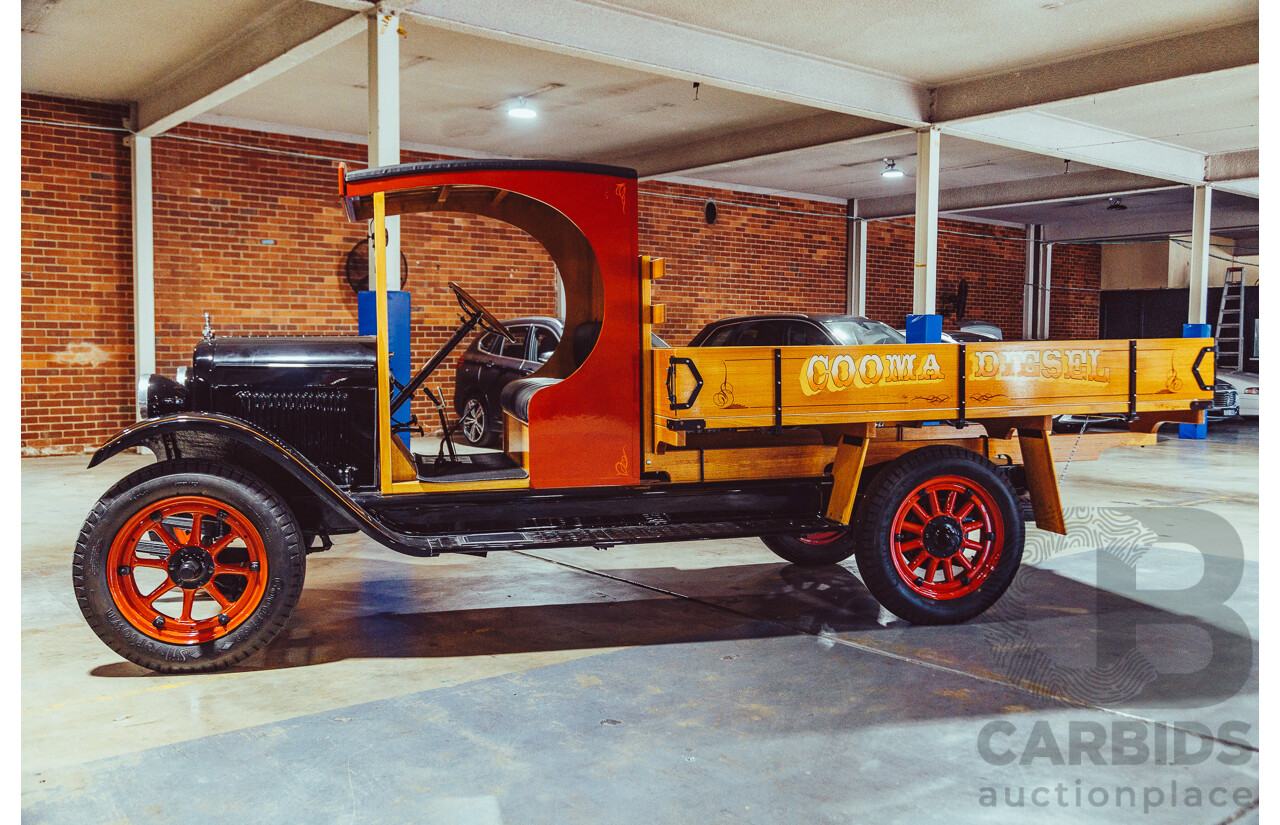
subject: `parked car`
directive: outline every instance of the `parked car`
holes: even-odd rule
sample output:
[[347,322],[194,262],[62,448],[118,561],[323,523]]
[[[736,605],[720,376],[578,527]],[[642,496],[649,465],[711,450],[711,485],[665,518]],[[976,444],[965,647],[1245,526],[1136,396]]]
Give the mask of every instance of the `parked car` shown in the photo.
[[[1234,386],[1225,380],[1225,374],[1221,374],[1215,384],[1212,404],[1206,411],[1207,421],[1219,421],[1242,414],[1239,394]],[[1092,429],[1099,427],[1127,427],[1127,420],[1121,415],[1063,415],[1054,417],[1054,431],[1059,433],[1078,432],[1083,428]],[[1256,416],[1256,391],[1253,396],[1255,411],[1251,414]]]
[[[980,336],[966,337],[960,337],[965,334],[957,331],[944,331],[940,333],[940,343],[967,343],[973,341],[988,341],[993,339],[985,339]],[[905,329],[895,330],[905,338]]]
[[499,443],[502,430],[500,396],[503,389],[512,381],[529,375],[550,357],[563,335],[563,323],[557,319],[549,317],[525,317],[502,321],[515,340],[509,341],[491,330],[476,337],[461,357],[455,373],[454,407],[459,419],[458,430],[467,442],[473,446],[492,447]]
[[[503,389],[514,380],[530,375],[549,359],[563,337],[563,323],[554,317],[530,316],[502,322],[515,339],[510,342],[493,331],[478,335],[461,357],[455,373],[454,409],[459,418],[457,429],[469,445],[481,447],[493,447],[500,443],[502,431],[501,396]],[[578,361],[584,360],[595,342],[598,328],[594,328],[594,335],[588,334],[574,341]],[[666,343],[654,333],[652,347],[667,347]]]
[[[960,330],[942,331],[941,336],[941,343],[983,343],[998,342],[1003,340],[1002,333],[998,327],[983,322],[964,323]],[[905,336],[905,330],[896,330],[901,334]]]
[[986,343],[1004,340],[1002,338],[994,337],[970,330],[962,329],[943,333],[944,339],[950,337],[951,341],[955,343]]
[[954,331],[952,336],[956,336],[958,341],[998,341],[1003,340],[1003,333],[1001,327],[988,322],[977,320],[960,322],[960,334],[973,337],[960,337]]
[[861,316],[796,313],[776,313],[735,317],[712,322],[702,329],[690,342],[690,347],[713,346],[824,346],[898,344],[906,343],[905,336],[885,324]]
[[1240,417],[1257,417],[1259,413],[1259,396],[1258,373],[1230,371],[1217,374],[1218,382],[1228,384],[1236,391]]

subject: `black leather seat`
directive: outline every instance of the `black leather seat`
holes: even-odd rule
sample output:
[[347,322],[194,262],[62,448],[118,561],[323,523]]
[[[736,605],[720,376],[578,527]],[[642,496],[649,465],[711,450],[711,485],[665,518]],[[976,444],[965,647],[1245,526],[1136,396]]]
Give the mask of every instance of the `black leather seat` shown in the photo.
[[500,402],[503,409],[523,422],[528,423],[529,417],[529,403],[535,393],[542,388],[556,384],[562,379],[556,378],[528,377],[513,381],[503,388],[500,397]]
[[[504,387],[500,395],[500,403],[503,410],[527,424],[529,420],[529,403],[534,394],[542,388],[556,384],[563,379],[543,377],[526,377],[511,382]],[[573,336],[573,352],[576,366],[581,366],[594,347],[600,333],[601,325],[597,320],[578,325]]]

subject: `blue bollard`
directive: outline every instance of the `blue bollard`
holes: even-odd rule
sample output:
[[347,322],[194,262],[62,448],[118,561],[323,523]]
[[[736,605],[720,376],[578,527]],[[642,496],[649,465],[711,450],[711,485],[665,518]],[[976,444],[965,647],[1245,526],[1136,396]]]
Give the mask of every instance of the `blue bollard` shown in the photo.
[[[390,364],[392,375],[402,385],[407,384],[413,375],[410,357],[410,293],[406,291],[387,291]],[[376,293],[372,291],[360,291],[358,295],[358,335],[377,335]],[[393,417],[393,423],[406,424],[410,417],[410,404],[406,403]],[[410,434],[402,431],[398,436],[407,449],[410,445]],[[394,387],[391,394],[395,397]]]
[[[1178,428],[1179,438],[1188,439],[1207,439],[1207,424],[1197,424],[1179,423]],[[1207,338],[1212,337],[1211,326],[1207,324],[1193,324],[1189,323],[1183,325],[1183,338]]]

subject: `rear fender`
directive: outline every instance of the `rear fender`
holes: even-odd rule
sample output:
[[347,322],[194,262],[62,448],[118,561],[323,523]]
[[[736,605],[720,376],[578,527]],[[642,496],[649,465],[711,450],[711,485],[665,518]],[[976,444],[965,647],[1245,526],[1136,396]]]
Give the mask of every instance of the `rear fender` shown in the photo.
[[[263,430],[237,418],[213,413],[184,412],[140,422],[121,431],[94,453],[88,466],[92,468],[124,450],[135,447],[146,447],[161,461],[182,458],[206,458],[220,461],[248,470],[278,488],[294,487],[293,492],[314,498],[327,511],[324,515],[345,522],[392,549],[412,555],[430,555],[423,542],[389,528],[374,518],[303,455]],[[289,499],[289,489],[278,489]]]

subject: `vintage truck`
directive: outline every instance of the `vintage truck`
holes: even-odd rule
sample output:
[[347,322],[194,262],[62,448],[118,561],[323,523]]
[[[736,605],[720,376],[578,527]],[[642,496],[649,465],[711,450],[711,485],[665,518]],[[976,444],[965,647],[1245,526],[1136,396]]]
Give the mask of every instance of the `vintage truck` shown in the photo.
[[[639,253],[636,173],[627,169],[569,162],[468,160],[409,164],[339,173],[339,198],[350,220],[371,222],[376,264],[377,336],[204,338],[177,380],[145,375],[138,386],[139,418],[93,454],[91,467],[128,448],[147,447],[159,460],[116,483],[91,510],[74,549],[74,586],[83,615],[102,640],[123,656],[157,672],[209,671],[240,661],[266,645],[288,620],[303,586],[306,554],[331,546],[330,535],[359,531],[392,550],[412,555],[758,536],[779,556],[798,565],[834,564],[853,556],[866,587],[889,610],[911,623],[960,623],[988,609],[1006,589],[1020,564],[1027,518],[1044,530],[1065,531],[1052,457],[1056,448],[1087,459],[1114,445],[1152,443],[1161,422],[1201,422],[1212,395],[1215,344],[1211,338],[756,348],[653,348],[650,332],[666,315],[650,298],[665,263]],[[452,349],[477,327],[505,336],[503,325],[460,286],[451,284],[464,316],[455,334],[404,387],[394,386],[389,366],[384,220],[388,214],[454,212],[496,219],[521,228],[546,248],[564,282],[564,338],[540,370],[503,391],[504,438],[502,451],[462,455],[446,441],[438,456],[412,454],[393,432],[393,414],[421,389],[443,410],[443,400],[422,387]],[[1053,437],[1051,415],[1119,412],[1130,420],[1130,431]]]

